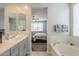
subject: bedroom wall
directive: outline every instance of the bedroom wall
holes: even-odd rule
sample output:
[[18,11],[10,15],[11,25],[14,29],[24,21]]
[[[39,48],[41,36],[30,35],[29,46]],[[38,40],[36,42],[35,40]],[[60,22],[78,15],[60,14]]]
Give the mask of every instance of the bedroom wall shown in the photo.
[[45,7],[38,8],[40,7],[36,8],[32,8],[32,15],[33,15],[40,18],[40,20],[47,20],[47,8]]
[[[48,38],[47,36],[48,40],[48,45],[51,41],[52,43],[55,42],[66,42],[69,37],[70,33],[70,32],[69,28],[70,30],[69,23],[69,5],[64,3],[60,3],[62,4],[58,3],[53,4],[55,3],[51,4],[48,4],[48,15],[47,26],[47,30],[48,36],[47,34]],[[54,27],[53,26],[57,24],[64,24],[68,25],[68,32],[66,33],[67,32],[59,33],[54,32],[53,28],[54,30]]]

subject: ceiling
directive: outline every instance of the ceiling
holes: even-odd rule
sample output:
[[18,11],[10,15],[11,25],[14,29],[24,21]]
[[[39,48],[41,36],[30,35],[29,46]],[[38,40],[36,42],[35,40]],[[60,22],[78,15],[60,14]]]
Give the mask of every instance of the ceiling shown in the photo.
[[27,3],[27,5],[28,5],[32,8],[41,8],[48,7],[48,3]]
[[[22,5],[20,4],[25,5],[27,5],[31,7],[32,9],[35,8],[33,9],[37,8],[41,8],[48,7],[48,4],[50,3],[0,3],[0,7],[4,7],[8,5]],[[71,5],[76,5],[78,3],[70,3]],[[68,4],[69,4],[69,3],[68,3]]]
[[[44,8],[44,7],[48,7],[48,3],[26,3],[26,5],[30,6],[31,8]],[[0,7],[4,7],[8,5],[14,5],[14,4],[19,5],[19,4],[23,4],[23,3],[19,3],[19,4],[17,3],[18,4],[14,3],[14,4],[11,4],[11,3],[0,3]],[[24,5],[25,5],[25,4]]]

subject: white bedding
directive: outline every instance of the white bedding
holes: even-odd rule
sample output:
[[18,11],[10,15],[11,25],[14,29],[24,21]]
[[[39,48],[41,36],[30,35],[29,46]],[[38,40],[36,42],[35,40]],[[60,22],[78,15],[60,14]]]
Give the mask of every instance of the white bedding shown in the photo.
[[32,40],[36,41],[38,39],[46,40],[47,37],[46,33],[36,33],[33,37],[34,39]]

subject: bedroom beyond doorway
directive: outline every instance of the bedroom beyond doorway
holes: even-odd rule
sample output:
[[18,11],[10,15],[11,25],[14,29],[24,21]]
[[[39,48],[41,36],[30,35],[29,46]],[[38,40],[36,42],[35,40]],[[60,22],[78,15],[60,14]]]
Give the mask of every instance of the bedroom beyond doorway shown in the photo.
[[47,51],[47,7],[42,7],[44,8],[33,8],[32,11],[32,21],[31,26],[32,40],[32,51]]

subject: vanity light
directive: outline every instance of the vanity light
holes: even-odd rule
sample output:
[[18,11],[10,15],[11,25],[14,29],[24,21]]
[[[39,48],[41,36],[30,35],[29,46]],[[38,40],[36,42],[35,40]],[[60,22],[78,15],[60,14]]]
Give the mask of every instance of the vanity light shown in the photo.
[[39,19],[39,17],[37,16],[32,16],[32,20],[38,21]]

